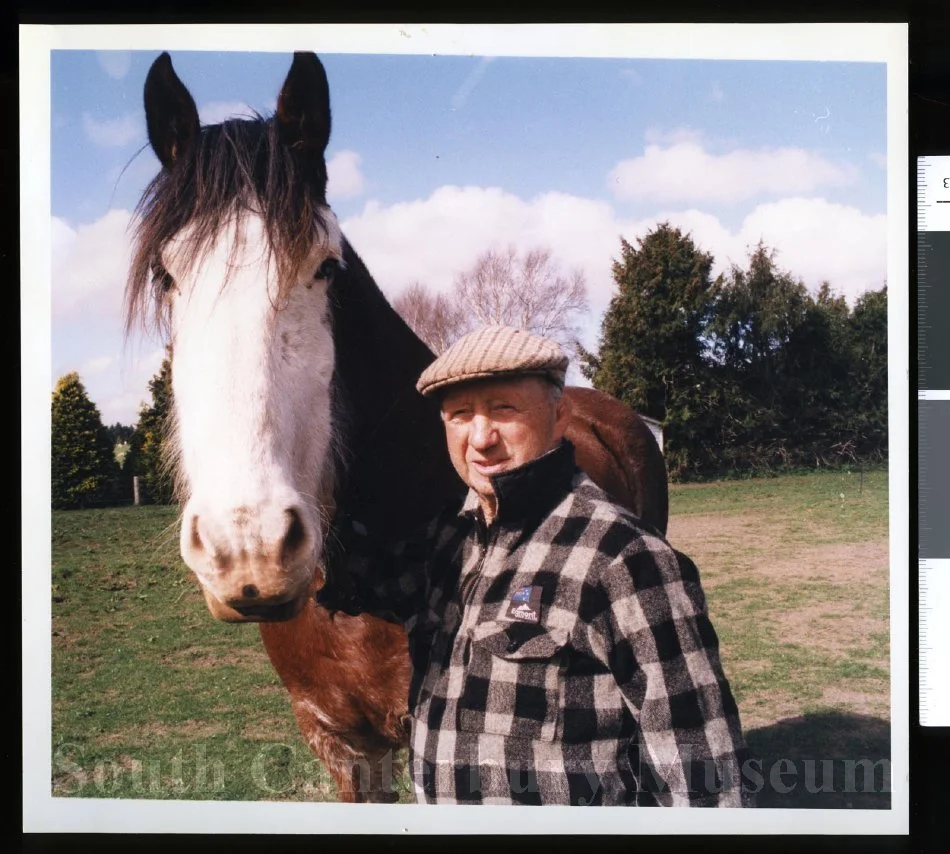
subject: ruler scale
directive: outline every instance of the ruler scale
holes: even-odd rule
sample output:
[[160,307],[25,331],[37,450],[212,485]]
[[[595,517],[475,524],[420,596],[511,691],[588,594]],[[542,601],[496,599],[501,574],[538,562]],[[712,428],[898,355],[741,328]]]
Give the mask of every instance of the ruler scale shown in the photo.
[[950,156],[918,157],[917,162],[917,206],[918,386],[918,491],[919,553],[918,558],[920,723],[925,726],[950,726]]

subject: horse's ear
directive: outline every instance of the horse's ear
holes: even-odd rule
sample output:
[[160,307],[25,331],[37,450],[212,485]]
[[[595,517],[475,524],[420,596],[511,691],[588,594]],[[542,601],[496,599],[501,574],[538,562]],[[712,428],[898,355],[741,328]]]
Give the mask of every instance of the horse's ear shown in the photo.
[[153,150],[164,167],[170,168],[178,156],[196,141],[200,128],[198,111],[191,95],[174,71],[169,54],[165,51],[153,63],[145,80],[144,95],[146,117],[149,140]]
[[277,103],[276,119],[282,141],[286,144],[322,156],[329,140],[331,127],[329,89],[325,71],[318,57],[314,53],[296,52],[291,68],[283,85]]

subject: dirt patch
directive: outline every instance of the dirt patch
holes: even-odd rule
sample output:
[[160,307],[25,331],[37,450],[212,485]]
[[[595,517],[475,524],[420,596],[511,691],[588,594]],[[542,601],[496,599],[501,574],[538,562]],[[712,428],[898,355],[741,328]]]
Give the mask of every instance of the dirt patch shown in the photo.
[[166,666],[194,669],[210,669],[223,666],[233,666],[258,670],[263,666],[270,667],[270,662],[263,650],[258,651],[239,648],[224,652],[214,651],[209,651],[203,648],[191,646],[184,649],[167,652],[161,656],[162,663]]
[[788,693],[777,691],[755,693],[747,696],[739,703],[740,721],[744,732],[774,724],[778,720],[786,719],[794,720],[801,716],[802,710],[801,700]]
[[170,737],[182,739],[203,739],[223,734],[228,730],[224,725],[212,722],[191,720],[175,724],[148,723],[134,727],[119,729],[96,738],[97,745],[108,746],[121,744],[140,743],[144,740],[153,739],[166,739]]
[[822,704],[841,710],[845,710],[862,714],[871,714],[885,721],[890,721],[890,696],[888,690],[871,692],[865,692],[843,689],[837,686],[825,688],[821,700]]
[[297,739],[301,738],[299,731],[295,723],[284,719],[273,718],[256,721],[243,727],[241,733],[242,737],[249,741],[262,742],[284,742],[290,738]]
[[[791,533],[791,525],[772,522],[765,523],[761,518],[711,515],[689,515],[670,518],[668,537],[674,547],[683,549],[697,563],[704,580],[708,577],[711,583],[721,579],[720,570],[750,569],[768,579],[817,580],[834,583],[867,582],[869,578],[886,578],[889,565],[889,547],[887,539],[854,543],[833,543],[803,547],[794,543],[801,535]],[[816,525],[814,532],[816,538],[830,537],[837,529],[824,530]]]
[[889,566],[889,546],[887,540],[869,542],[829,544],[798,549],[795,558],[771,561],[767,565],[756,567],[766,578],[821,581],[843,584],[855,582],[864,583],[886,579]]
[[700,515],[671,516],[668,526],[667,537],[674,548],[690,549],[690,556],[698,560],[699,555],[708,556],[731,555],[762,538],[762,523],[740,516]]
[[254,692],[256,696],[277,696],[275,695],[287,696],[287,691],[282,684],[274,684],[257,687]]
[[100,588],[108,592],[115,592],[123,590],[130,590],[138,588],[138,583],[135,578],[125,574],[112,571],[105,574],[100,583]]
[[[868,643],[871,636],[888,632],[888,620],[860,615],[863,603],[851,602],[826,602],[819,604],[811,604],[807,607],[793,608],[778,613],[775,618],[778,625],[778,635],[793,642],[807,642],[808,648],[819,648],[833,654],[850,655],[854,649]],[[886,660],[876,661],[868,660],[867,663],[887,669],[889,665]]]
[[754,675],[768,671],[772,667],[772,663],[769,659],[747,660],[738,661],[734,658],[727,661],[732,666],[728,669],[741,669],[744,675]]

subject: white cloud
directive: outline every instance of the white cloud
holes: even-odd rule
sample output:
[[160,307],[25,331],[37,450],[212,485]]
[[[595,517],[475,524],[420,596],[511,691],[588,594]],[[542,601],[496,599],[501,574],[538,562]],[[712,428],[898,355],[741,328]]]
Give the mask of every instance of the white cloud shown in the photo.
[[886,218],[882,215],[868,215],[855,208],[831,203],[819,198],[794,197],[757,206],[744,220],[736,232],[732,232],[713,215],[697,210],[663,212],[634,224],[632,232],[624,236],[633,243],[630,234],[642,236],[659,221],[667,221],[690,234],[697,245],[715,256],[714,274],[727,273],[733,264],[744,268],[750,251],[761,239],[769,248],[777,249],[777,265],[801,280],[815,293],[822,280],[828,280],[836,292],[845,296],[851,304],[864,290],[881,288],[886,277]]
[[[118,422],[131,425],[137,422],[140,406],[151,399],[147,382],[159,372],[165,349],[154,347],[155,340],[144,336],[125,341],[118,326],[112,332],[100,330],[88,331],[79,323],[58,331],[62,333],[54,337],[54,346],[62,338],[68,338],[68,349],[77,355],[58,359],[51,377],[51,390],[58,378],[69,371],[77,370],[81,377],[91,400],[97,404],[105,424]],[[81,354],[101,353],[110,349],[111,354],[85,356]]]
[[88,112],[84,112],[82,116],[83,129],[87,138],[97,145],[104,147],[123,147],[145,136],[144,118],[136,113],[130,113],[118,118],[100,121],[96,119]]
[[126,210],[111,210],[97,221],[73,228],[65,221],[56,217],[52,217],[52,277],[51,288],[53,321],[58,322],[76,320],[87,313],[99,317],[121,317],[123,293],[130,262],[131,249],[129,227],[131,216]]
[[[758,205],[732,230],[711,213],[698,209],[657,208],[656,212],[638,219],[624,218],[609,203],[553,192],[526,201],[497,188],[443,186],[425,199],[387,206],[370,200],[361,213],[343,221],[342,228],[390,299],[416,279],[443,293],[452,288],[457,275],[471,266],[479,254],[490,248],[548,246],[564,272],[580,267],[587,279],[592,313],[581,334],[586,346],[596,346],[601,319],[615,288],[610,267],[620,253],[620,235],[633,244],[663,220],[690,233],[699,247],[715,256],[714,274],[727,271],[732,263],[745,266],[749,250],[761,239],[778,251],[777,263],[815,290],[823,278],[852,302],[862,291],[882,286],[886,273],[886,218],[817,198],[793,197]],[[107,422],[135,423],[140,402],[147,397],[147,381],[158,370],[164,351],[155,343],[122,357],[121,308],[129,257],[128,211],[116,210],[94,222],[74,227],[59,219],[52,220],[53,316],[56,338],[75,342],[70,348],[90,379],[88,388]],[[103,319],[115,329],[114,337],[103,337],[101,331]],[[109,353],[115,353],[115,360],[105,364]]]
[[814,287],[823,279],[828,279],[834,289],[848,298],[849,302],[866,290],[881,288],[886,276],[887,242],[886,216],[882,215],[867,215],[855,208],[812,198],[788,198],[777,202],[760,205],[745,220],[739,235],[745,244],[754,244],[760,237],[769,245],[779,248],[778,264]]
[[664,202],[721,202],[734,203],[761,195],[806,194],[826,186],[844,186],[854,183],[860,175],[854,166],[835,164],[803,149],[789,147],[774,149],[745,150],[739,149],[720,155],[709,153],[696,141],[681,140],[664,147],[659,144],[647,144],[643,155],[619,162],[609,175],[609,185],[618,199],[650,200]]
[[79,372],[81,376],[85,377],[100,374],[109,369],[115,363],[115,357],[111,355],[101,355],[90,358],[80,367]]
[[586,274],[592,310],[590,344],[594,343],[601,316],[613,294],[612,261],[619,256],[621,235],[632,243],[664,220],[691,233],[696,244],[716,258],[716,272],[727,271],[732,263],[745,265],[749,250],[761,239],[779,251],[778,263],[814,290],[824,278],[851,300],[866,289],[881,287],[886,271],[885,217],[867,215],[858,210],[817,199],[793,198],[757,206],[733,232],[714,215],[700,210],[658,210],[655,214],[635,220],[620,217],[608,203],[552,192],[527,201],[495,188],[445,186],[426,199],[386,206],[371,200],[361,213],[342,222],[343,230],[389,298],[417,279],[436,291],[450,291],[457,275],[471,266],[480,253],[490,248],[549,246],[565,271],[579,267]]
[[103,423],[107,425],[118,423],[133,427],[138,421],[138,413],[143,404],[147,402],[148,393],[146,386],[144,392],[127,392],[109,397],[99,406]]
[[348,150],[338,151],[327,163],[328,181],[328,196],[338,199],[357,197],[364,192],[365,184],[365,178],[360,168],[362,158],[358,153]]
[[675,145],[687,143],[701,144],[704,136],[698,129],[687,127],[681,127],[670,130],[666,130],[651,125],[645,132],[645,139],[647,143],[658,145]]
[[554,193],[526,202],[497,188],[442,186],[427,199],[384,206],[375,201],[368,202],[361,214],[346,219],[341,226],[358,252],[362,254],[386,294],[394,296],[415,279],[438,291],[450,290],[457,275],[472,265],[480,253],[490,248],[502,248],[511,243],[522,248],[543,243],[555,247],[561,264],[598,267],[597,259],[603,257],[599,274],[609,270],[609,255],[618,248],[618,233],[609,204]]
[[216,124],[231,118],[250,118],[254,116],[254,110],[247,103],[238,101],[215,101],[204,104],[199,107],[199,116],[202,124]]
[[[143,404],[151,401],[147,382],[158,373],[164,354],[164,349],[151,349],[144,353],[133,354],[127,350],[123,359],[115,359],[110,367],[110,372],[94,379],[89,384],[90,394],[97,402],[101,400],[100,408],[104,423],[111,424],[116,422],[133,425],[137,422],[139,410]],[[93,387],[96,393],[93,397]]]
[[96,51],[96,58],[101,69],[112,79],[120,80],[124,78],[130,69],[132,56],[130,51]]

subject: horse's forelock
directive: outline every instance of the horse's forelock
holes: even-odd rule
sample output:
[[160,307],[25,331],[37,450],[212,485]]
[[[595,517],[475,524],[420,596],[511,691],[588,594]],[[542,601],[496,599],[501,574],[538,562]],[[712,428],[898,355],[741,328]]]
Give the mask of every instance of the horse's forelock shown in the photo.
[[196,260],[230,221],[240,221],[252,210],[263,217],[271,258],[275,264],[281,289],[289,286],[301,264],[311,252],[314,240],[327,240],[330,230],[325,217],[326,166],[323,159],[304,161],[300,155],[281,143],[273,120],[257,116],[249,119],[235,119],[203,128],[193,148],[183,153],[172,169],[163,169],[149,184],[136,208],[135,244],[126,293],[126,328],[128,332],[137,320],[148,320],[148,308],[151,304],[155,324],[162,329],[166,321],[161,291],[151,287],[152,267],[171,239],[188,227],[190,238],[182,248],[185,263]]

